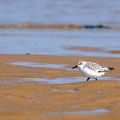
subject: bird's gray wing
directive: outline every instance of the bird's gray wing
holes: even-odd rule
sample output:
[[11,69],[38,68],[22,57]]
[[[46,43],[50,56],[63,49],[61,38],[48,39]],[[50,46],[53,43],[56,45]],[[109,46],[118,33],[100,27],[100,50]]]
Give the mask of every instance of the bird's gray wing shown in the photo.
[[86,63],[86,65],[84,67],[90,68],[89,69],[94,71],[96,72],[100,71],[104,71],[103,70],[102,68],[104,68],[100,65],[96,63],[90,62]]

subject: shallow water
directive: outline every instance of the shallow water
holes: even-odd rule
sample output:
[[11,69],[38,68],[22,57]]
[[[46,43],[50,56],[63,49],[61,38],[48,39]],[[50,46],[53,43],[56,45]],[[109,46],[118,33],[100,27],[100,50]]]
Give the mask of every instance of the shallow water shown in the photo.
[[105,0],[90,0],[92,1],[87,0],[83,1],[85,0],[52,0],[27,0],[1,0],[0,3],[0,23],[3,24],[24,24],[28,23],[37,24],[102,24],[107,24],[114,25],[112,24],[119,25],[120,25],[120,20],[119,22],[120,16],[120,9],[119,4],[120,6],[120,2],[119,0],[113,1],[115,0],[110,0],[109,2]]
[[66,90],[60,90],[54,89],[51,91],[62,92],[74,92],[78,89]]
[[102,109],[98,109],[89,111],[80,111],[66,112],[53,112],[47,114],[51,115],[73,115],[86,114],[97,114],[108,113],[109,111],[109,110],[101,108]]
[[[73,83],[86,82],[87,78],[85,77],[72,77],[70,78],[60,78],[52,79],[38,78],[23,78],[20,80],[27,81],[34,81],[46,83],[51,84],[68,84]],[[111,78],[109,77],[100,77],[102,78],[98,78],[98,80],[111,80]],[[95,80],[91,78],[89,81],[93,81]]]
[[40,67],[51,68],[58,69],[66,67],[65,66],[64,64],[49,64],[45,63],[47,64],[43,63],[45,64],[41,63],[27,62],[12,62],[11,65],[18,65],[23,66],[36,67]]
[[25,53],[34,54],[51,55],[64,56],[68,55],[83,56],[90,56],[109,57],[120,57],[120,54],[114,54],[107,52],[87,52],[79,50],[69,50],[65,48],[74,47],[91,47],[104,49],[109,51],[112,50],[119,50],[120,46],[120,41],[119,43],[120,37],[119,31],[111,30],[65,30],[27,30],[9,29],[5,29],[7,30],[0,29],[0,54],[27,54]]
[[[119,30],[99,29],[100,30],[94,29],[95,30],[90,29],[74,30],[50,30],[52,29],[47,30],[31,29],[32,30],[26,29],[0,29],[0,54],[24,54],[28,53],[32,54],[53,55],[63,56],[67,55],[84,56],[88,56],[111,57],[120,57],[120,54],[115,54],[103,52],[87,52],[79,50],[69,50],[64,48],[73,47],[92,47],[99,48],[107,50],[120,50],[120,37]],[[27,0],[15,1],[8,0],[6,1],[0,1],[0,6],[1,4],[0,10],[1,14],[0,15],[0,23],[4,25],[13,24],[46,24],[69,24],[90,25],[103,24],[114,25],[120,26],[120,16],[119,11],[120,13],[120,6],[119,8],[120,0],[115,0],[117,1],[112,0],[108,2],[105,0],[101,1],[101,0],[95,1],[97,0],[90,0],[92,1],[87,0],[83,1],[79,0],[73,1],[75,0],[65,0],[67,1],[61,0],[62,1],[55,0],[52,3],[51,0],[30,0],[32,1]]]

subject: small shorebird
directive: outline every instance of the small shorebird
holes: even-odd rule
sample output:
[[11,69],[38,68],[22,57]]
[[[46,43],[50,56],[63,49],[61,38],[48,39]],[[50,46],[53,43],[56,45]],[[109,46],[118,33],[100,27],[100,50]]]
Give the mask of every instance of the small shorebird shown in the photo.
[[102,76],[103,75],[107,72],[111,70],[115,70],[114,69],[113,67],[104,67],[98,64],[93,62],[89,62],[81,60],[77,62],[79,63],[75,66],[71,68],[73,69],[77,67],[78,67],[81,73],[88,77],[87,80],[87,81],[91,78],[95,78],[93,79],[97,80],[97,78]]

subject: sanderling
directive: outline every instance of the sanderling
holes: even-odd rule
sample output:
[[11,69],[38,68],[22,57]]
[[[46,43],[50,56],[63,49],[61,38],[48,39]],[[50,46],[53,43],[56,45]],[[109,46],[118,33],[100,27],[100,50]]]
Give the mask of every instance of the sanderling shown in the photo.
[[97,78],[102,76],[103,75],[107,72],[111,70],[115,70],[114,69],[113,67],[104,67],[98,64],[93,62],[89,62],[81,60],[77,62],[79,63],[75,66],[71,68],[73,69],[77,67],[78,67],[81,73],[88,77],[87,80],[87,81],[91,78],[95,78],[93,79],[97,80]]

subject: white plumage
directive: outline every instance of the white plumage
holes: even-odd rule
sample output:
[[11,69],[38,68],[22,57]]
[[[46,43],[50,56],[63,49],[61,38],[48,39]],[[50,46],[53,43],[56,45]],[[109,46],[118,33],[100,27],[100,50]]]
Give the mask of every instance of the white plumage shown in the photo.
[[113,67],[104,67],[98,64],[93,62],[89,62],[81,60],[77,62],[79,63],[71,69],[73,69],[77,67],[79,68],[80,72],[86,76],[87,78],[88,76],[87,81],[91,78],[95,78],[93,79],[97,80],[97,78],[102,76],[103,75],[107,72],[111,70],[115,70],[114,69]]

